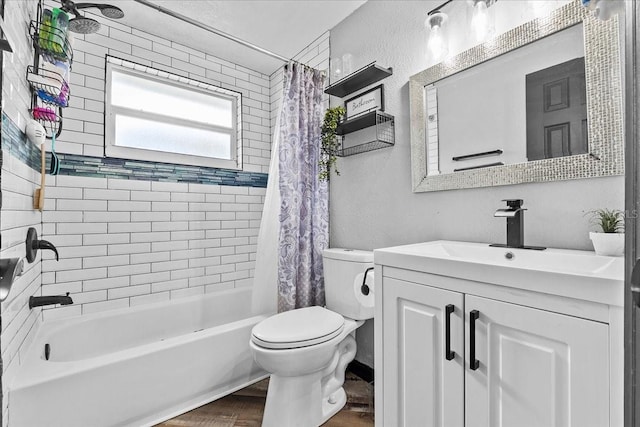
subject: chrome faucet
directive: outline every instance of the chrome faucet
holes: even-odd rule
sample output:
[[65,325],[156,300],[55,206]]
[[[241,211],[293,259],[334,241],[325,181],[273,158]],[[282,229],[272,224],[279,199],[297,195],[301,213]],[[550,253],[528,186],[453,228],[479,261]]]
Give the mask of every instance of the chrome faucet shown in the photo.
[[505,208],[496,210],[493,217],[503,217],[507,219],[507,240],[506,244],[491,244],[492,247],[499,247],[516,248],[538,250],[544,250],[544,247],[528,246],[524,246],[524,212],[526,209],[522,207],[523,201],[522,199],[504,199],[503,201],[507,203],[507,207]]
[[41,306],[58,304],[62,305],[66,305],[73,304],[73,301],[68,292],[66,295],[46,296],[36,297],[38,296],[31,296],[29,299],[29,307],[30,309]]

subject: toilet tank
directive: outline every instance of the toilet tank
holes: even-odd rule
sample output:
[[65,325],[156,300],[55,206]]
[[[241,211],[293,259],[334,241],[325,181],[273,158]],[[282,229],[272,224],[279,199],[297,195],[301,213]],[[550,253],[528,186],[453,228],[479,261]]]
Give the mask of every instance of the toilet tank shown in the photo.
[[[331,248],[323,251],[323,261],[326,307],[331,310],[351,319],[362,320],[373,318],[374,314],[374,307],[373,302],[374,296],[372,291],[368,296],[364,296],[360,292],[364,274],[367,269],[373,266],[373,252],[347,249]],[[368,273],[367,285],[372,285],[373,270]]]

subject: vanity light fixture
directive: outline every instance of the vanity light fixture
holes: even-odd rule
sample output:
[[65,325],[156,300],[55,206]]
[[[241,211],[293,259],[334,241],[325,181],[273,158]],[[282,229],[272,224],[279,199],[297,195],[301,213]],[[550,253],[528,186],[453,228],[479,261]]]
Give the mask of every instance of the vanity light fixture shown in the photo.
[[448,55],[448,45],[443,33],[443,26],[447,20],[447,15],[439,10],[430,11],[425,22],[425,26],[429,29],[427,48],[428,54],[430,58],[435,63],[440,62]]
[[469,0],[473,7],[473,12],[471,22],[471,29],[476,42],[481,43],[492,37],[495,32],[495,26],[493,18],[491,17],[488,9],[496,0]]

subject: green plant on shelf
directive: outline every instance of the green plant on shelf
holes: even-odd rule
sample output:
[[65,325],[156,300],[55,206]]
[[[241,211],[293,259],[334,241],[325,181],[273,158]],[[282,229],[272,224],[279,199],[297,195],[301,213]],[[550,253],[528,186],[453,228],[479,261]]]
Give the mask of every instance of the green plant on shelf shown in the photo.
[[320,169],[319,179],[322,181],[329,181],[332,167],[337,176],[339,172],[336,167],[337,154],[341,146],[341,142],[337,135],[336,131],[339,124],[346,112],[345,107],[339,106],[338,107],[328,108],[325,113],[324,120],[321,129],[321,159],[319,163]]

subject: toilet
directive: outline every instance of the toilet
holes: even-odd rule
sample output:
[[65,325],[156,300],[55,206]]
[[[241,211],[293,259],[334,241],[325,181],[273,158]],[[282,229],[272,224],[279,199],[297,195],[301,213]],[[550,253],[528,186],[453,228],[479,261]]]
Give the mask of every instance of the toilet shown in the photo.
[[342,386],[347,365],[354,359],[356,352],[355,330],[374,315],[373,294],[373,252],[333,248],[323,251],[323,260],[326,308],[317,306],[298,309],[274,315],[257,324],[252,330],[250,346],[254,359],[260,366],[271,374],[262,427],[317,427],[324,423],[341,409],[346,403],[346,394]]

